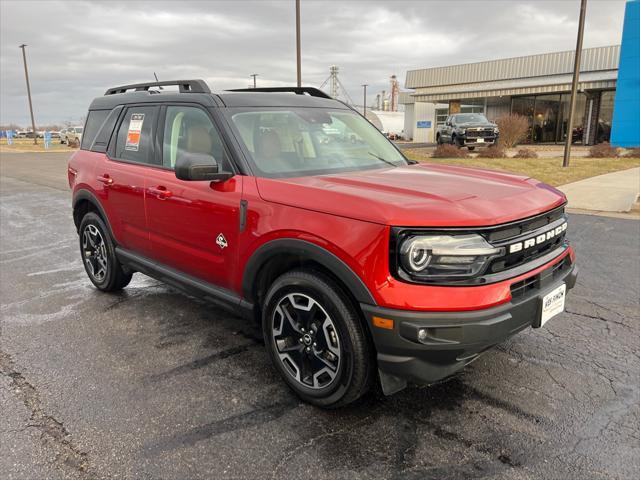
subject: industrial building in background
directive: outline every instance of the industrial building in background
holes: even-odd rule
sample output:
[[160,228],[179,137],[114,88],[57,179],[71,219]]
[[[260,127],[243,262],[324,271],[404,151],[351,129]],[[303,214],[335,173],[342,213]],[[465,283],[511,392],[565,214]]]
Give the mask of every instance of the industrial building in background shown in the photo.
[[353,105],[354,103],[352,99],[347,91],[341,82],[338,75],[339,71],[339,66],[333,65],[329,67],[330,73],[326,80],[319,87],[322,91],[328,84],[329,88],[329,95],[334,98],[345,101],[348,104]]
[[372,107],[365,110],[365,105],[356,105],[339,78],[339,67],[333,64],[329,69],[329,75],[319,87],[321,89],[328,87],[328,94],[332,97],[343,101],[364,113],[367,119],[383,133],[393,140],[401,137],[404,126],[404,116],[402,112],[398,112],[399,98],[399,84],[396,75],[390,76],[390,94],[384,91],[376,96],[376,102]]
[[405,86],[415,91],[400,93],[400,103],[405,105],[404,134],[415,142],[433,142],[436,129],[453,113],[484,113],[491,121],[507,113],[521,114],[528,118],[530,127],[525,143],[563,143],[567,134],[571,134],[573,143],[589,145],[610,140],[620,52],[620,45],[583,49],[582,55],[576,107],[573,126],[567,127],[573,66],[575,51],[567,51],[450,66],[407,71]]
[[400,89],[396,75],[390,76],[390,89],[389,94],[384,90],[376,96],[375,108],[366,111],[366,118],[388,137],[395,140],[403,137],[404,121],[404,113],[398,111]]

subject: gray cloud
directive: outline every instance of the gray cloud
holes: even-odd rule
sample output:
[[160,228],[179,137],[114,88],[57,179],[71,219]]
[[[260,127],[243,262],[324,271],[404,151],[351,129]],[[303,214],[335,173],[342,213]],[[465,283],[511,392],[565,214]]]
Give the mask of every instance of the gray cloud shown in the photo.
[[[75,1],[0,1],[0,123],[29,123],[22,62],[18,45],[26,42],[37,124],[69,120],[76,121],[83,116],[90,101],[111,86],[153,79],[153,71],[163,78],[204,78],[215,89],[247,87],[250,73],[257,73],[260,86],[295,84],[294,1],[157,1],[101,2]],[[402,83],[408,69],[478,61],[575,48],[579,0],[549,0],[509,1],[487,0],[412,1],[322,1],[302,0],[303,84],[319,86],[327,77],[330,64],[340,65],[340,79],[356,102],[361,102],[361,83],[369,83],[370,103],[377,92],[388,87],[388,78],[395,73]],[[620,43],[625,0],[589,1],[585,47]]]

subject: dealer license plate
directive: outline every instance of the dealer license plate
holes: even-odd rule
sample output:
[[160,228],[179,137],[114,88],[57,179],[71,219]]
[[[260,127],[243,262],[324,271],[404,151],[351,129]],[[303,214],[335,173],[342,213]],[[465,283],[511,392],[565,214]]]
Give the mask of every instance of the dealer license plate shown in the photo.
[[543,326],[549,319],[564,311],[566,291],[566,284],[563,284],[558,287],[543,297],[542,302],[541,317],[539,327]]
[[477,143],[484,143],[484,138],[478,138],[477,141]]

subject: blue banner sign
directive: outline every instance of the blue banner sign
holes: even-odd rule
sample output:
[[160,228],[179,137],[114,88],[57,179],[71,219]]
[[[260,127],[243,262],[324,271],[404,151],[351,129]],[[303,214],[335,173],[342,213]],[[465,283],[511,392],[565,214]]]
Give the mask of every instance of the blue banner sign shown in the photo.
[[432,122],[430,121],[418,121],[417,124],[417,128],[431,128],[432,124]]

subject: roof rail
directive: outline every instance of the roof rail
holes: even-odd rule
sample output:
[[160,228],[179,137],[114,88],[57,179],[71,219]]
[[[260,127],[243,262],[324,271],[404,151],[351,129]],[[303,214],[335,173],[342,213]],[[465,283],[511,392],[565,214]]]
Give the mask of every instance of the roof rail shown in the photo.
[[232,92],[256,92],[279,93],[294,93],[300,95],[308,94],[310,96],[331,99],[333,98],[320,89],[313,87],[259,87],[255,88],[237,89],[226,90]]
[[125,93],[129,90],[142,91],[148,91],[150,87],[174,86],[178,85],[180,93],[211,93],[211,92],[207,84],[201,79],[195,79],[191,80],[184,80],[162,81],[125,85],[111,88],[106,91],[104,95],[109,95]]

